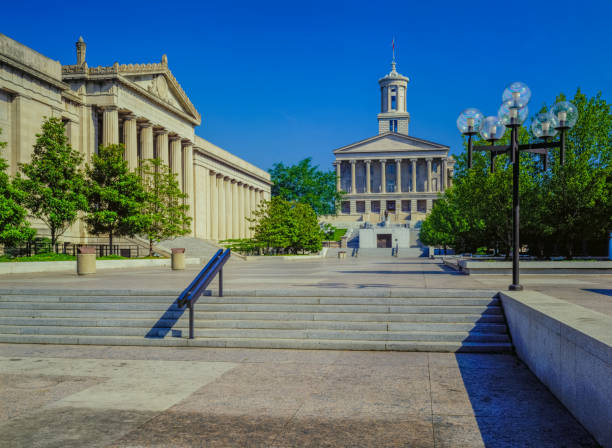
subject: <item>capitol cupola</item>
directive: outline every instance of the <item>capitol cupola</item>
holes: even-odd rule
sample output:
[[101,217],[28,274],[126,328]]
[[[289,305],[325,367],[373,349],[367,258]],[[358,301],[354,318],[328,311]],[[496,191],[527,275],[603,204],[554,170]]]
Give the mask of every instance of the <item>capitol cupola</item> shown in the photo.
[[381,113],[378,114],[379,128],[379,134],[391,132],[408,135],[410,115],[407,111],[406,98],[406,94],[409,78],[399,74],[396,70],[396,63],[394,59],[391,64],[392,68],[391,72],[379,80],[381,92]]

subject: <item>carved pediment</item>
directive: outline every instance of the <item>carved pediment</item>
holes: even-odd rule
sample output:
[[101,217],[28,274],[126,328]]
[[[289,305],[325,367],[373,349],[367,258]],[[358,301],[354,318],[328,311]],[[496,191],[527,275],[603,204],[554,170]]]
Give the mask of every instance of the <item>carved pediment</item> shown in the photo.
[[444,150],[448,150],[448,146],[443,145],[409,136],[393,133],[381,134],[337,149],[333,152],[345,154],[350,153],[380,153],[435,150],[437,151]]

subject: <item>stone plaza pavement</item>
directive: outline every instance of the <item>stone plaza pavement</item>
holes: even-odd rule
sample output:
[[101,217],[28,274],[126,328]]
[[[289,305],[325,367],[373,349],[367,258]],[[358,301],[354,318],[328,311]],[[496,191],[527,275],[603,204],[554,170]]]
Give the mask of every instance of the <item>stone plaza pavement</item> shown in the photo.
[[302,447],[593,447],[598,446],[589,434],[514,355],[378,352],[318,351],[27,345],[0,345],[0,447]]
[[[598,446],[588,433],[515,355],[382,352],[83,346],[0,344],[0,447],[301,447],[585,447]],[[233,260],[225,268],[225,287],[234,290],[266,289],[373,288],[413,287],[426,288],[507,289],[509,276],[464,276],[434,261],[423,259],[368,259],[289,261],[270,259],[252,262]],[[183,272],[166,268],[99,271],[95,276],[79,277],[72,273],[3,276],[0,280],[1,289],[183,289],[198,271],[194,265]],[[612,315],[612,276],[582,275],[523,275],[524,286]]]
[[[231,260],[224,270],[225,288],[236,290],[269,289],[298,289],[303,290],[325,288],[391,288],[396,287],[506,290],[511,281],[511,275],[466,275],[459,273],[444,265],[440,261],[421,258],[410,259],[378,258],[319,259],[288,261],[279,260],[272,257],[264,257],[256,261]],[[94,276],[77,276],[74,272],[29,274],[17,274],[0,276],[0,289],[20,288],[47,289],[123,289],[182,290],[189,284],[202,266],[190,265],[183,271],[172,271],[168,268],[101,270]],[[612,316],[612,275],[581,274],[543,275],[521,275],[521,283],[526,289],[538,291]]]

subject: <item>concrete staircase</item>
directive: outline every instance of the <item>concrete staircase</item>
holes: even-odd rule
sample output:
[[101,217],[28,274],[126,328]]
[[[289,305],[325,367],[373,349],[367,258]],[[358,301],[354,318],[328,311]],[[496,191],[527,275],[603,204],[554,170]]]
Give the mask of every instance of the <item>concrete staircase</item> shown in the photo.
[[512,349],[502,309],[494,291],[410,289],[378,289],[366,290],[333,289],[317,291],[227,291],[224,297],[202,296],[195,308],[195,339],[188,340],[188,312],[173,305],[178,293],[170,291],[0,291],[0,343],[19,343],[180,346],[317,349],[467,352],[504,352]]

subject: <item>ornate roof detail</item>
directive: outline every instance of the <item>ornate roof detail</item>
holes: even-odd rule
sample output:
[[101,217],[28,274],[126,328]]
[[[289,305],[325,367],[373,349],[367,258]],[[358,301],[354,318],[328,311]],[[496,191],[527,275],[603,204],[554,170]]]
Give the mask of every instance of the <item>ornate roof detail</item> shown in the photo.
[[132,64],[119,64],[116,62],[111,66],[88,67],[86,63],[83,65],[66,65],[62,66],[62,74],[71,78],[82,76],[86,77],[104,75],[109,76],[155,74],[163,75],[167,81],[166,87],[159,82],[147,90],[165,102],[170,104],[167,89],[173,90],[180,100],[193,116],[199,120],[200,116],[180,84],[174,76],[168,67],[167,57],[164,53],[160,63]]
[[392,70],[391,68],[391,72],[379,80],[379,84],[381,82],[395,80],[399,80],[407,82],[409,82],[409,78],[402,75],[396,71],[396,63],[394,59],[391,64]]

